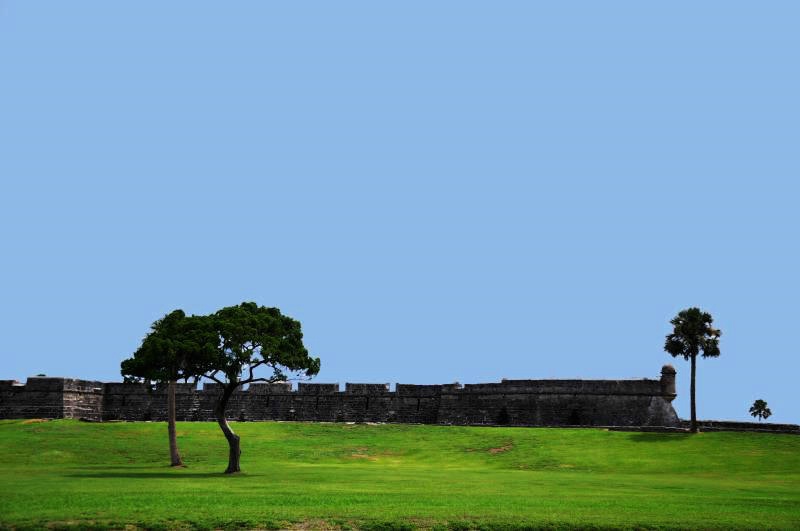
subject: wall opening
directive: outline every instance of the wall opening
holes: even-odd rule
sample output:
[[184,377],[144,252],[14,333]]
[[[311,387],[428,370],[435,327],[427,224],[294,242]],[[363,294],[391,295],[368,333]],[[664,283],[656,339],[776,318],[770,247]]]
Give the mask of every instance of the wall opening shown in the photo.
[[500,425],[506,425],[510,423],[510,416],[506,406],[503,406],[500,411],[495,422]]

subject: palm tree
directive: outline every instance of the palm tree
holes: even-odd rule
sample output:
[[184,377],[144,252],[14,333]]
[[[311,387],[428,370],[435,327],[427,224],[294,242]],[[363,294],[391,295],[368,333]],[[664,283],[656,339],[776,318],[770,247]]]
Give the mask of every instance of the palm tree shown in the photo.
[[752,416],[759,418],[759,422],[763,419],[767,419],[771,414],[771,410],[767,406],[767,402],[761,399],[757,399],[752,406],[749,411]]
[[721,331],[712,327],[713,319],[709,313],[703,312],[698,308],[694,307],[680,311],[670,322],[673,326],[673,332],[666,337],[664,349],[674,357],[682,356],[687,360],[691,360],[691,382],[690,391],[691,413],[691,424],[690,429],[692,433],[697,433],[696,402],[695,384],[696,376],[696,356],[702,352],[702,357],[716,357],[720,356],[719,341]]

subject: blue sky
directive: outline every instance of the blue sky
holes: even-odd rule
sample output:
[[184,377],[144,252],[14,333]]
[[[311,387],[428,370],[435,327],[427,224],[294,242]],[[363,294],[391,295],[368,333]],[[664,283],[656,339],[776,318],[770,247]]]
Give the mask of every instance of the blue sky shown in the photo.
[[798,225],[800,46],[797,2],[678,2],[660,5],[637,2],[40,2],[0,0],[0,241],[2,245],[0,325],[2,379],[41,374],[119,380],[119,362],[135,350],[152,321],[177,307],[198,315],[247,300],[280,308],[303,323],[307,347],[323,361],[318,381],[428,383],[497,381],[501,378],[657,378],[664,362],[678,369],[678,414],[688,418],[688,364],[662,352],[670,320],[681,309],[694,305],[711,312],[722,331],[721,358],[698,362],[699,418],[744,419],[755,398],[768,400],[777,422],[798,422]]

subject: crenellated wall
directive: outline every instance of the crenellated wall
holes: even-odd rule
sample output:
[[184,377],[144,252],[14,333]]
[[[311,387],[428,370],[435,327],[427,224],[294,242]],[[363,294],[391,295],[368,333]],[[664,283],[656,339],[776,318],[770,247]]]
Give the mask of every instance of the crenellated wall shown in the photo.
[[39,377],[30,377],[24,386],[13,380],[0,380],[0,418],[86,418],[92,420],[101,420],[104,393],[103,392],[104,384],[100,382],[65,378]]
[[[680,421],[671,404],[675,396],[675,370],[670,366],[664,366],[660,380],[504,380],[498,383],[430,385],[397,384],[395,391],[390,391],[389,384],[347,383],[341,392],[338,384],[300,382],[296,391],[287,383],[254,383],[247,389],[240,389],[231,397],[227,410],[228,419],[250,421],[279,420],[345,422],[382,422],[471,425],[604,426],[680,426]],[[10,380],[0,381],[0,418],[84,418],[92,420],[166,420],[166,388],[152,389],[140,384],[106,383],[63,378],[29,378],[25,386]],[[186,421],[214,421],[214,407],[221,390],[219,384],[205,384],[200,391],[192,384],[177,384],[177,420]]]

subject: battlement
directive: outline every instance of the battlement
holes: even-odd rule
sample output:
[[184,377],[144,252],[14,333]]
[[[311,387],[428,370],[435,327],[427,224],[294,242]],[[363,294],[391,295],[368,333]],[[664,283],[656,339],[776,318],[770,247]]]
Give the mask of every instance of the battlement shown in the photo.
[[[665,365],[660,379],[604,380],[505,380],[490,383],[423,385],[397,383],[393,392],[388,383],[346,383],[342,391],[338,383],[316,383],[300,382],[294,391],[290,382],[256,383],[237,389],[230,400],[227,413],[233,420],[300,420],[317,421],[431,423],[450,424],[678,426],[680,422],[671,405],[675,395],[675,370]],[[14,380],[0,380],[0,418],[85,418],[93,420],[162,420],[166,418],[166,388],[126,383],[107,383],[68,378],[30,377],[24,385]],[[178,420],[214,421],[213,408],[222,389],[218,383],[204,383],[199,390],[195,384],[178,383],[176,389]]]

